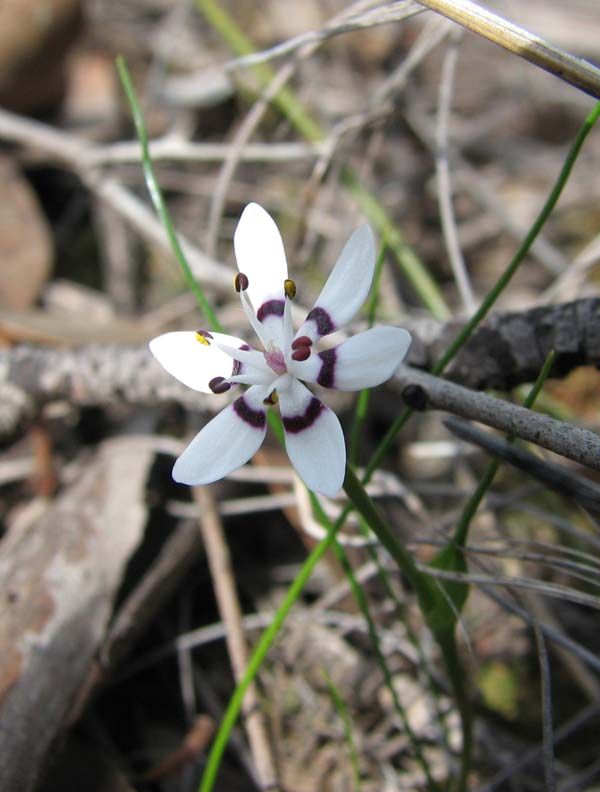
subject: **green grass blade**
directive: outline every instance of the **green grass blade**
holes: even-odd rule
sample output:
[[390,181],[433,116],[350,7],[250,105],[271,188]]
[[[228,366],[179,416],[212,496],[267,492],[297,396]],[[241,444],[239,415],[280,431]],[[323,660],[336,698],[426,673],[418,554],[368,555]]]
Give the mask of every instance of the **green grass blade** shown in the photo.
[[116,61],[117,70],[131,110],[137,134],[142,150],[142,164],[145,179],[152,202],[167,234],[169,242],[181,269],[187,285],[194,295],[199,307],[210,324],[211,329],[222,331],[222,327],[213,309],[192,272],[176,233],[160,187],[156,178],[150,152],[147,131],[143,116],[124,57],[119,56]]
[[323,674],[336,711],[342,723],[343,729],[353,773],[353,784],[354,792],[361,792],[362,788],[360,774],[359,759],[353,735],[351,720],[345,703],[340,693],[327,671],[323,667]]
[[[353,595],[367,626],[367,630],[377,663],[383,675],[385,684],[390,694],[394,708],[408,737],[417,760],[427,780],[429,789],[433,792],[439,792],[439,787],[433,778],[425,756],[422,751],[418,739],[413,731],[394,684],[393,677],[381,647],[375,623],[370,613],[368,601],[365,591],[355,576],[354,571],[343,548],[335,538],[332,548],[346,575]],[[311,492],[311,501],[315,515],[322,525],[329,531],[330,523],[317,498]]]

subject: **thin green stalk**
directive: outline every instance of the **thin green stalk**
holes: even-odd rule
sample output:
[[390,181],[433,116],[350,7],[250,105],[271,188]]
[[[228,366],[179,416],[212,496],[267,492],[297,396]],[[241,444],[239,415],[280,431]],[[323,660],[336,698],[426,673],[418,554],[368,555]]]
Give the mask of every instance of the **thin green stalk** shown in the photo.
[[338,689],[325,668],[322,671],[326,682],[335,708],[342,723],[345,739],[348,746],[348,751],[352,768],[354,783],[353,782],[354,792],[361,792],[362,787],[360,773],[359,759],[353,735],[350,717],[344,701]]
[[[313,550],[290,587],[270,626],[264,632],[254,651],[244,674],[234,692],[213,744],[202,781],[201,792],[212,789],[230,733],[237,719],[246,691],[256,675],[267,653],[290,610],[301,593],[314,568],[333,541],[336,526]],[[117,60],[118,72],[129,102],[141,145],[144,174],[153,204],[168,236],[169,241],[189,287],[194,294],[199,306],[214,330],[222,331],[222,327],[200,286],[195,280],[180,244],[153,169],[144,119],[124,59],[120,56]],[[271,410],[268,415],[269,422],[276,435],[282,440],[283,436],[279,415]]]
[[[355,600],[365,620],[370,641],[378,664],[383,675],[385,684],[391,696],[394,708],[409,739],[417,760],[423,771],[430,789],[439,792],[439,787],[431,775],[430,769],[417,738],[413,731],[394,684],[392,675],[381,647],[375,623],[371,615],[367,597],[364,589],[356,578],[354,571],[343,548],[336,538],[333,543],[332,548],[347,578]],[[330,526],[330,522],[316,497],[311,492],[311,503],[315,514],[320,523],[328,530]]]
[[358,464],[358,460],[360,448],[360,440],[365,421],[367,416],[370,399],[370,389],[364,389],[359,392],[356,403],[352,426],[351,426],[348,446],[348,459],[350,464],[354,467]]
[[[407,616],[405,607],[397,595],[392,585],[389,572],[382,563],[379,554],[371,541],[367,541],[366,548],[371,560],[376,566],[379,579],[383,586],[387,597],[393,602],[397,616],[404,625],[406,633],[418,656],[420,664],[419,668],[425,674],[428,688],[435,705],[436,713],[445,747],[449,751],[448,730],[445,721],[445,716],[441,709],[436,695],[438,691],[435,681],[430,671],[428,658],[425,654],[422,643],[415,633]],[[372,539],[372,534],[367,524],[360,514],[358,520],[361,531],[366,539]]]
[[473,746],[473,711],[467,683],[467,676],[462,667],[456,645],[455,631],[453,630],[441,636],[436,636],[438,644],[441,649],[447,671],[458,707],[461,720],[462,740],[461,762],[459,773],[453,786],[455,792],[466,792],[469,772],[471,766]]
[[354,508],[362,515],[372,531],[394,560],[417,594],[421,608],[424,613],[430,610],[435,604],[431,582],[419,571],[412,556],[394,535],[353,470],[347,465],[343,487]]
[[[219,34],[232,50],[239,56],[249,55],[255,52],[255,47],[229,14],[219,3],[212,0],[196,0],[197,7],[209,23]],[[305,110],[302,104],[291,89],[283,86],[273,98],[272,102],[278,109],[309,142],[317,143],[323,140],[325,136],[321,127]],[[271,68],[266,63],[260,63],[252,66],[251,70],[263,87],[270,83],[274,76]]]
[[347,466],[344,488],[355,509],[362,515],[381,543],[390,554],[415,590],[422,613],[441,650],[454,692],[460,715],[463,734],[463,745],[460,772],[455,785],[456,792],[465,792],[472,751],[472,713],[470,700],[466,685],[466,677],[462,669],[456,646],[454,627],[455,622],[450,623],[447,614],[450,607],[448,590],[449,586],[441,587],[418,570],[412,557],[393,534],[354,472]]
[[512,278],[533,244],[555,206],[570,175],[584,142],[600,115],[600,102],[597,102],[586,118],[569,150],[557,179],[546,201],[531,228],[506,269],[494,286],[486,296],[481,305],[435,365],[432,373],[438,375],[442,373],[479,324],[485,317]]
[[334,524],[321,541],[313,550],[304,563],[296,577],[288,589],[283,600],[278,609],[271,624],[263,632],[252,654],[244,673],[229,702],[212,745],[198,792],[210,792],[214,786],[222,758],[232,729],[239,715],[245,694],[252,683],[291,609],[302,592],[314,569],[334,540],[338,525]]
[[156,178],[150,153],[147,131],[143,116],[124,57],[120,56],[116,60],[117,69],[124,90],[128,100],[142,150],[142,161],[144,176],[153,205],[165,229],[172,249],[179,264],[188,287],[194,295],[199,306],[210,325],[211,329],[222,332],[222,327],[213,309],[205,295],[200,285],[195,278],[188,263],[176,233],[160,187]]
[[348,580],[355,600],[366,623],[370,642],[378,665],[383,675],[385,684],[391,696],[394,709],[410,742],[416,758],[427,780],[429,789],[435,792],[439,792],[439,787],[433,778],[427,761],[421,749],[420,743],[411,726],[394,684],[393,677],[381,648],[376,626],[371,615],[365,591],[358,581],[342,547],[336,539],[332,546],[334,552],[341,565]]
[[[359,392],[356,404],[354,417],[350,432],[348,458],[351,466],[355,467],[357,463],[360,444],[360,437],[366,418],[370,396],[370,389],[364,389]],[[367,320],[369,328],[373,326],[377,310],[381,277],[387,247],[385,237],[381,244],[379,253],[375,264],[373,282],[367,305]]]
[[[345,167],[342,174],[342,181],[361,206],[366,215],[389,245],[400,267],[421,300],[437,319],[447,319],[450,315],[450,311],[437,285],[420,259],[408,244],[399,230],[394,224],[383,206],[362,183],[352,169]],[[196,0],[197,7],[207,20],[236,54],[243,56],[254,52],[255,48],[233,19],[216,0]],[[325,131],[308,112],[290,89],[284,87],[272,98],[272,103],[303,136],[312,143],[322,141],[326,136]],[[266,87],[275,75],[268,65],[262,63],[251,67],[261,86]]]

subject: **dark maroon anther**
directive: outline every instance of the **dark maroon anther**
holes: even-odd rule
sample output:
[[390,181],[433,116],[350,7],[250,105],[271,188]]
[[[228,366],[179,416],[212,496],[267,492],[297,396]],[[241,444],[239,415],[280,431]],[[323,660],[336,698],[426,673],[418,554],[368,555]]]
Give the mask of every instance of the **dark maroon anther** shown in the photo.
[[300,346],[293,352],[291,356],[294,361],[299,361],[299,362],[307,360],[310,356],[311,352],[310,347],[306,346]]
[[208,331],[203,329],[196,330],[196,334],[205,338],[209,339],[213,339],[213,335]]
[[234,284],[236,292],[246,291],[249,285],[249,281],[247,276],[244,273],[240,272],[235,275]]
[[231,388],[231,384],[226,381],[224,377],[219,376],[210,380],[208,384],[211,391],[216,394],[221,394],[227,392]]
[[302,336],[292,341],[291,348],[295,350],[301,347],[308,347],[312,346],[313,341],[310,337],[306,336]]

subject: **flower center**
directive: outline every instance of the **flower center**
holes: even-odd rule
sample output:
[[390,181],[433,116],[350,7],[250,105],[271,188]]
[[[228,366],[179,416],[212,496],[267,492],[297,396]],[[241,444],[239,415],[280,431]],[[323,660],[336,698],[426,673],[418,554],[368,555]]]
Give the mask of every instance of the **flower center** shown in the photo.
[[263,353],[268,366],[278,375],[286,374],[287,369],[284,355],[280,349],[272,345]]

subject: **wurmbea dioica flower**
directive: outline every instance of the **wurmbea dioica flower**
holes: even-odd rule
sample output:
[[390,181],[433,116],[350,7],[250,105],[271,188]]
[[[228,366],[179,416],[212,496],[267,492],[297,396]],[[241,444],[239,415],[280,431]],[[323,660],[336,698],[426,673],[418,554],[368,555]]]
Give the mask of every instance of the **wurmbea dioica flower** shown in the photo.
[[362,305],[371,287],[376,254],[374,237],[368,225],[364,225],[351,235],[315,304],[298,331],[294,333],[290,311],[297,287],[288,277],[286,260],[281,236],[269,213],[253,202],[244,209],[235,233],[234,246],[239,271],[234,281],[245,312],[264,350],[254,349],[238,338],[212,331],[170,332],[150,341],[150,349],[162,366],[182,383],[201,392],[225,393],[234,385],[250,386],[201,430],[174,464],[173,479],[188,485],[208,484],[224,477],[247,462],[261,446],[266,433],[266,408],[278,401],[284,429],[286,451],[296,471],[310,490],[334,497],[344,481],[346,455],[344,437],[339,420],[303,383],[317,383],[324,387],[352,391],[378,385],[392,376],[410,346],[411,338],[406,330],[393,327],[374,327],[319,353],[315,348],[318,341],[347,323]]

